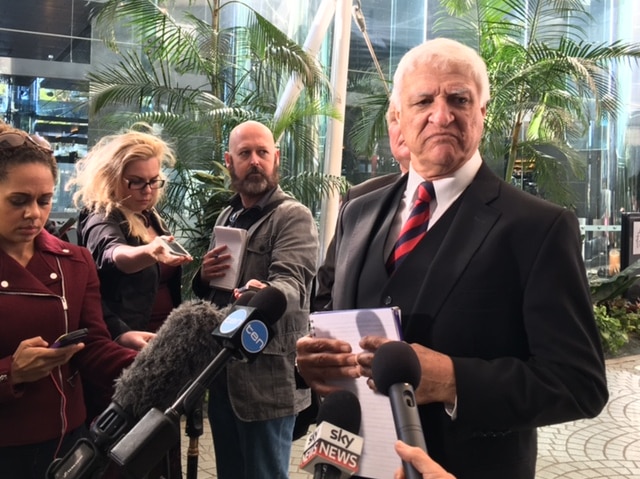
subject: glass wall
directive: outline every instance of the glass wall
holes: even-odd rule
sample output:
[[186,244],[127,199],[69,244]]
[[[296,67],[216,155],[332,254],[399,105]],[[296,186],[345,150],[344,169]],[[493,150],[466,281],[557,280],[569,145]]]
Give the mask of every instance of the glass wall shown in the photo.
[[[100,3],[81,0],[24,0],[0,3],[0,110],[5,121],[32,132],[38,132],[51,142],[61,163],[71,165],[76,158],[84,154],[88,145],[111,130],[89,116],[87,102],[89,86],[85,75],[97,65],[108,64],[114,60],[113,54],[94,38],[90,17],[91,10]],[[640,68],[634,63],[617,65],[611,73],[612,87],[615,83],[621,93],[623,108],[619,115],[600,124],[592,123],[587,133],[575,146],[582,154],[586,167],[586,178],[570,180],[576,196],[575,209],[583,224],[585,239],[585,259],[592,270],[606,272],[610,250],[620,248],[621,213],[640,210]],[[441,9],[439,0],[353,0],[353,7],[362,14],[351,23],[349,71],[342,164],[342,173],[354,184],[370,177],[398,170],[385,138],[380,138],[373,154],[360,152],[352,143],[350,134],[361,112],[358,103],[364,98],[385,94],[384,82],[389,82],[399,59],[408,49],[435,35],[433,24]],[[640,41],[640,11],[635,0],[592,0],[584,2],[593,18],[586,30],[591,41]],[[248,3],[298,42],[304,43],[316,15],[335,7],[336,1],[312,0],[256,0]],[[205,0],[176,0],[171,11],[177,13],[187,8],[206,21],[211,21],[210,4]],[[332,32],[326,34],[319,53],[320,62],[330,71]],[[117,31],[116,39],[121,46],[141,48],[125,26]],[[318,169],[323,170],[322,162],[325,137],[318,138]],[[243,22],[243,17],[231,13],[220,20],[229,24]],[[68,209],[68,199],[61,194],[56,207],[61,213]]]

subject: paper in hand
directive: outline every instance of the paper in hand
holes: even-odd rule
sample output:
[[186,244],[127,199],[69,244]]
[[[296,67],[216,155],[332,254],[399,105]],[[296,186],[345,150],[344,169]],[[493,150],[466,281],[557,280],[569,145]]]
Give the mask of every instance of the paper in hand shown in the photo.
[[224,254],[230,254],[230,267],[226,270],[226,274],[221,277],[212,279],[209,283],[210,287],[226,290],[232,290],[238,286],[239,277],[246,249],[247,235],[247,230],[243,229],[223,226],[214,226],[215,246],[227,245],[227,249]]

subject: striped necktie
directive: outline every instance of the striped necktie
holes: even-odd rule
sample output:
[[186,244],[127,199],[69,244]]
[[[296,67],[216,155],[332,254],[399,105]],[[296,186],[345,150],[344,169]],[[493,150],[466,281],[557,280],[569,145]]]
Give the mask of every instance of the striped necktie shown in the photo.
[[409,216],[400,233],[388,262],[387,267],[388,271],[390,272],[397,268],[411,251],[420,241],[426,233],[430,216],[430,203],[435,197],[435,193],[432,182],[424,181],[419,185],[417,197],[415,201]]

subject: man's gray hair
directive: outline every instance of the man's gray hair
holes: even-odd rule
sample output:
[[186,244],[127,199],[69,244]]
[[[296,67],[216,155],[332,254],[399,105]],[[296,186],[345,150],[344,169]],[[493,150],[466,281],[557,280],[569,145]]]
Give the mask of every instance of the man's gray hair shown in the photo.
[[445,70],[455,65],[463,67],[474,80],[479,90],[481,106],[485,106],[490,98],[490,87],[486,64],[480,55],[473,49],[454,40],[443,38],[436,38],[425,42],[409,50],[401,59],[394,74],[391,100],[400,111],[400,96],[403,77],[413,71],[420,65],[428,64],[435,70]]

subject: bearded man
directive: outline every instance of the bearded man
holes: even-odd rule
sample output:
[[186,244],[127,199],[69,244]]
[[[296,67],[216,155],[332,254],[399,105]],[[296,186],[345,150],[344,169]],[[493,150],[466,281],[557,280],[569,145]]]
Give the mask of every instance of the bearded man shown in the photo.
[[209,282],[226,274],[233,259],[226,245],[216,243],[215,235],[192,284],[195,295],[210,300],[222,307],[239,297],[242,288],[263,288],[267,286],[278,288],[287,298],[287,309],[282,318],[274,324],[274,338],[253,363],[231,362],[210,387],[208,411],[214,442],[218,479],[233,479],[288,478],[291,447],[296,414],[311,404],[309,389],[296,389],[294,360],[296,340],[308,333],[308,317],[311,283],[315,272],[318,250],[318,232],[310,210],[280,189],[278,171],[280,156],[272,132],[260,122],[248,121],[235,127],[231,132],[225,162],[230,173],[235,194],[215,224],[247,229],[247,244],[236,289],[229,291],[209,287]]

